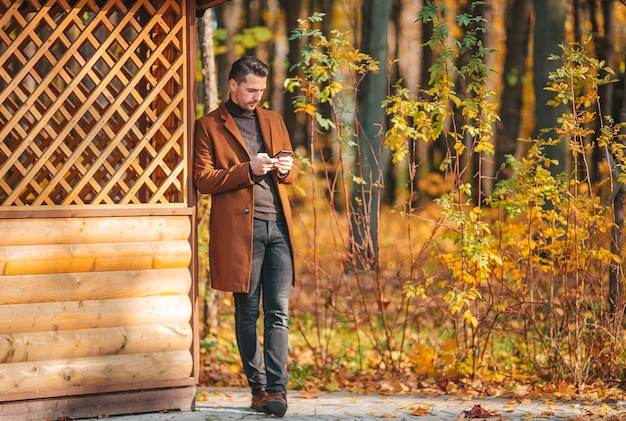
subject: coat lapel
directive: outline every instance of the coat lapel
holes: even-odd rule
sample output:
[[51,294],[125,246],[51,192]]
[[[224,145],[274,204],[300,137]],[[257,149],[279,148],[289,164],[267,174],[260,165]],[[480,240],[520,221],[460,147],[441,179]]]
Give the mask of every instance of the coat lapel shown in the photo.
[[235,138],[243,149],[249,154],[247,146],[239,130],[235,121],[226,108],[224,104],[222,104],[219,109],[220,115],[224,122],[224,126]]
[[266,152],[271,156],[272,156],[275,151],[272,144],[273,138],[272,136],[270,119],[269,119],[262,108],[257,108],[257,119]]

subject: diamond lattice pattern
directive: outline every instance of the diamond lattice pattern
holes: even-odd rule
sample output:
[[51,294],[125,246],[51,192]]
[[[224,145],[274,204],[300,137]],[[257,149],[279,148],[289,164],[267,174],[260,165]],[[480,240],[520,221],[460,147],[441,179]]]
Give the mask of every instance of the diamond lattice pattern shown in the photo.
[[166,0],[0,0],[0,175],[0,206],[159,204],[185,202],[187,118],[185,114],[185,73],[183,0]]

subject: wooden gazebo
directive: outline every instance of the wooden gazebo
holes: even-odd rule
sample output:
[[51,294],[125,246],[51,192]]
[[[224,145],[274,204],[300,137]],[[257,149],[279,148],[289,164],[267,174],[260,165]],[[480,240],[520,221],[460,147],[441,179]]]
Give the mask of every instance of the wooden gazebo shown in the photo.
[[195,316],[196,297],[195,194],[190,175],[195,104],[195,18],[198,11],[224,1],[181,0],[0,0],[0,402],[0,420],[39,420],[172,410],[188,410],[193,407],[198,371],[198,331]]

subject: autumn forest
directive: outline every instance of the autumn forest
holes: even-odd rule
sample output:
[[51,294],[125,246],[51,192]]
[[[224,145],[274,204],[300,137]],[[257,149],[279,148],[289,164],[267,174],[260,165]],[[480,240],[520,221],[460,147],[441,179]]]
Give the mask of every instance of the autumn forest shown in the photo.
[[[302,169],[298,184],[290,190],[297,233],[297,285],[292,297],[292,388],[335,390],[341,388],[393,391],[434,389],[447,392],[471,389],[486,394],[519,396],[553,391],[570,398],[601,390],[604,396],[622,396],[619,387],[626,376],[626,352],[623,326],[624,304],[623,237],[626,106],[624,83],[626,40],[626,4],[620,1],[578,0],[499,0],[495,1],[365,0],[230,0],[198,16],[198,116],[205,113],[226,98],[228,64],[243,54],[254,54],[270,64],[271,75],[264,106],[283,113]],[[205,287],[210,267],[202,257],[203,385],[243,385],[232,327],[232,299]],[[200,201],[200,253],[206,256],[206,215],[211,198]]]

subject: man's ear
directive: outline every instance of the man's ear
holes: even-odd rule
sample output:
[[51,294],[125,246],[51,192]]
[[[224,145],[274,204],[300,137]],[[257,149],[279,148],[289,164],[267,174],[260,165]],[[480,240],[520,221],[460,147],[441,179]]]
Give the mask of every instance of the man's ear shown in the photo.
[[233,79],[229,79],[229,87],[231,91],[232,91],[236,90],[237,86],[237,82]]

